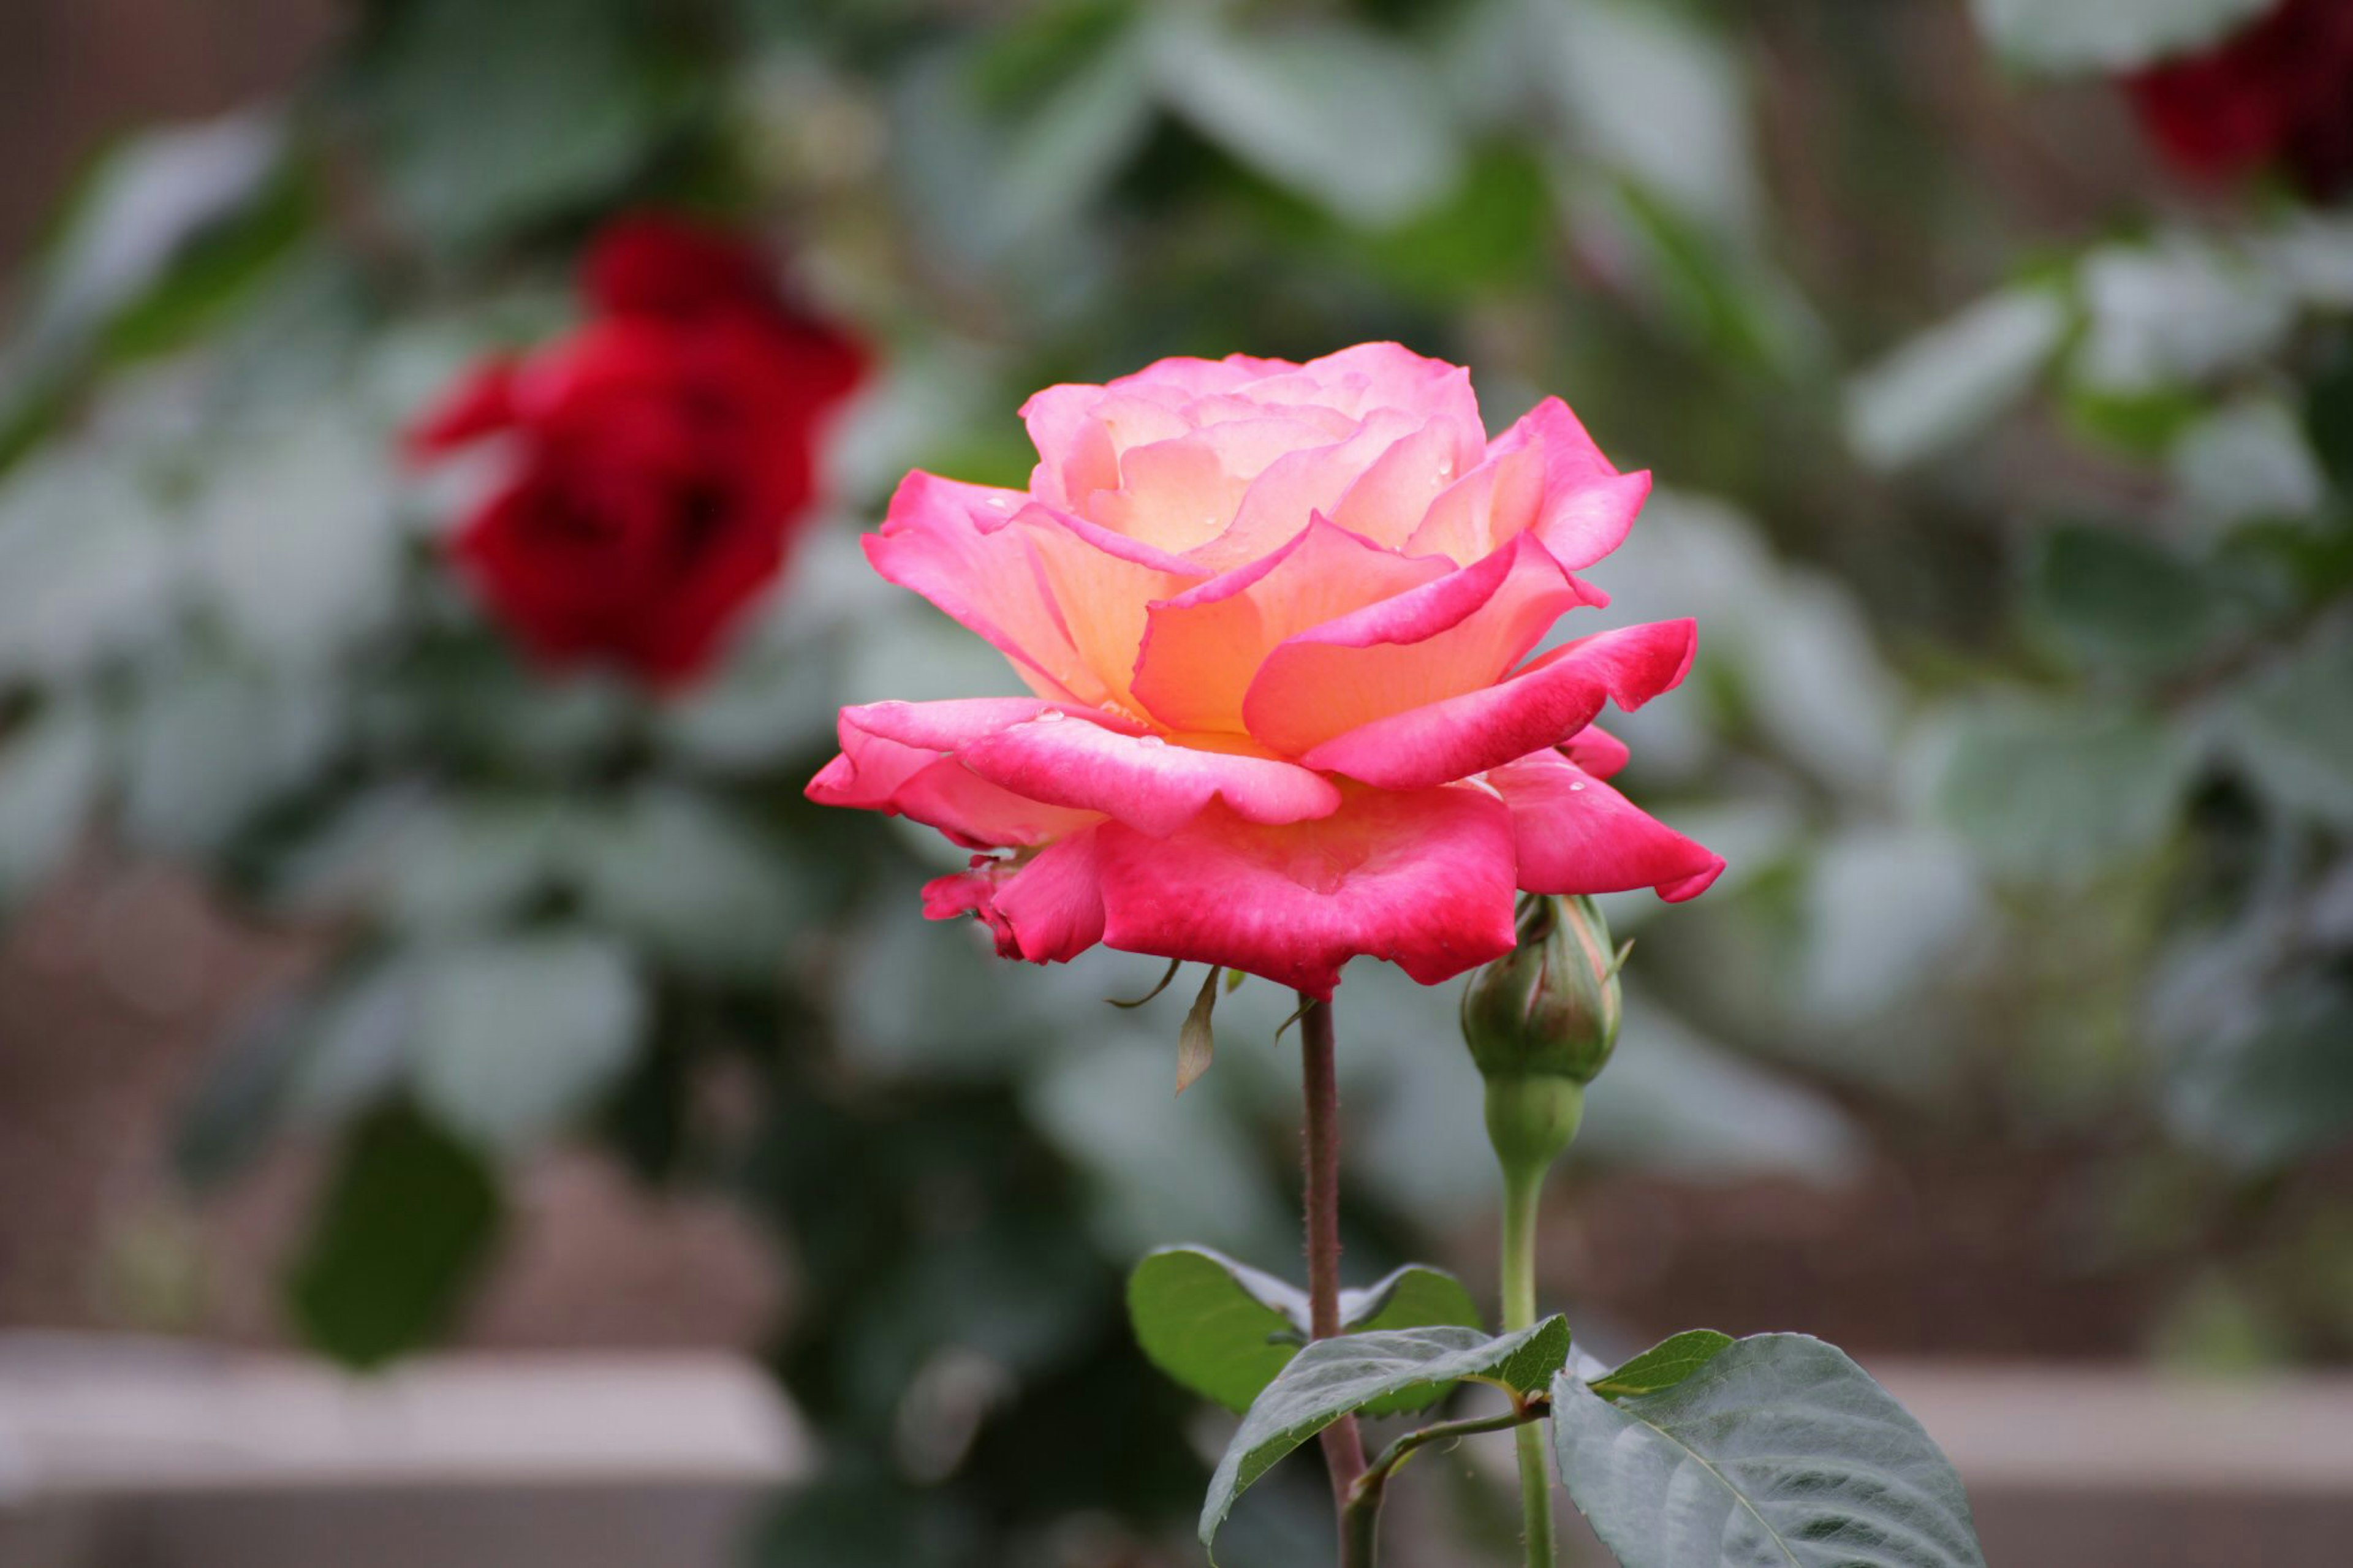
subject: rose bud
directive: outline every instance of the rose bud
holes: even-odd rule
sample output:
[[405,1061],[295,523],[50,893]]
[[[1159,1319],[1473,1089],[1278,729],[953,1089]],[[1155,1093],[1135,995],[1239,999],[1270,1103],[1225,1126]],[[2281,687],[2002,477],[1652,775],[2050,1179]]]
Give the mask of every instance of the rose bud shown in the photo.
[[1464,994],[1461,1016],[1466,1045],[1488,1084],[1487,1114],[1491,1137],[1506,1163],[1549,1163],[1573,1138],[1581,1117],[1583,1089],[1609,1061],[1620,1029],[1622,1007],[1617,971],[1622,955],[1612,949],[1606,921],[1589,897],[1531,896],[1521,903],[1515,949],[1477,972]]

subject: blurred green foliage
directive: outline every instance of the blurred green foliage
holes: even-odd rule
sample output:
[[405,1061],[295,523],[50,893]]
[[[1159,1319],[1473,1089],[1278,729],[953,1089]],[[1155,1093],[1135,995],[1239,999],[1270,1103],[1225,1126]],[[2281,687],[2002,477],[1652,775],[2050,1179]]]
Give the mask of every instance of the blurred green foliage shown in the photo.
[[[839,702],[1003,689],[995,656],[868,574],[850,540],[909,466],[1018,484],[1031,460],[1012,412],[1028,391],[1182,353],[1310,355],[1377,336],[1472,364],[1496,428],[1546,391],[1570,397],[1612,457],[1662,481],[1630,546],[1595,573],[1621,620],[1697,615],[1704,653],[1687,690],[1624,721],[1642,797],[1733,861],[1701,905],[1614,900],[1612,925],[1641,931],[1620,1058],[1594,1089],[1585,1154],[1709,1176],[1850,1173],[1879,1126],[2096,1142],[2116,1192],[2199,1194],[2150,1227],[2120,1198],[2103,1244],[2196,1262],[2179,1322],[2253,1319],[2291,1354],[2353,1349],[2344,1295],[2307,1289],[2327,1230],[2262,1218],[2353,1120],[2353,219],[2263,200],[2181,204],[2132,163],[2112,110],[2087,151],[2027,119],[2042,89],[2016,77],[1956,109],[1933,89],[1989,58],[1956,8],[1846,1],[1377,0],[1215,5],[373,0],[337,62],[282,105],[130,138],[91,173],[32,276],[0,403],[0,909],[27,898],[88,832],[200,864],[253,913],[333,935],[317,980],[228,1044],[182,1140],[190,1178],[225,1183],[279,1138],[331,1137],[343,1154],[290,1289],[295,1320],[331,1352],[375,1363],[430,1342],[492,1255],[504,1173],[550,1139],[586,1131],[653,1182],[717,1185],[770,1221],[800,1283],[774,1363],[825,1438],[828,1471],[773,1521],[774,1561],[973,1564],[1183,1542],[1207,1467],[1183,1403],[1127,1342],[1118,1280],[1145,1249],[1184,1235],[1282,1271],[1294,1090],[1273,1037],[1288,999],[1251,984],[1226,1002],[1217,1069],[1173,1104],[1178,995],[1123,1014],[1158,966],[1110,955],[1033,973],[918,916],[914,887],[954,864],[930,838],[801,803]],[[640,203],[699,209],[774,237],[808,291],[887,347],[891,368],[840,441],[835,510],[712,683],[668,705],[598,679],[544,683],[485,626],[438,561],[455,483],[401,471],[393,432],[471,356],[561,326],[564,268],[601,218]],[[1452,1047],[1454,998],[1360,964],[1340,995],[1359,1282],[1490,1203],[1476,1084]],[[2237,0],[1978,0],[2000,58],[2019,69],[2121,68],[2229,26]],[[1220,1537],[1224,1562],[1290,1563],[1315,1552],[1322,1499],[1275,1477]],[[2072,205],[2055,225],[1987,172],[2028,152],[2062,168]]]

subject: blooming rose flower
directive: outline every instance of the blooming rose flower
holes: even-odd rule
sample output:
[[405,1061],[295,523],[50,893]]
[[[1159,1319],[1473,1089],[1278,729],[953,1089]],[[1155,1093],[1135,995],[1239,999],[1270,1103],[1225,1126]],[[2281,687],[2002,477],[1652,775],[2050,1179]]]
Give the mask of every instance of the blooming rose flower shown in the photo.
[[778,573],[814,490],[816,446],[825,417],[859,381],[863,355],[847,336],[787,307],[757,253],[735,238],[646,216],[609,226],[587,257],[582,282],[593,313],[575,332],[524,357],[497,360],[475,371],[414,428],[412,447],[428,457],[496,435],[512,441],[512,470],[454,536],[453,554],[498,619],[542,662],[555,667],[602,661],[659,686],[675,685],[706,668],[731,622]]
[[1649,490],[1648,475],[1617,473],[1557,398],[1489,441],[1465,371],[1377,342],[1300,365],[1282,361],[1170,359],[1108,384],[1049,387],[1022,410],[1040,458],[1026,493],[911,474],[867,549],[873,564],[1000,648],[1035,696],[852,707],[840,715],[841,754],[808,786],[813,800],[904,815],[984,855],[925,889],[929,915],[978,914],[1006,956],[1064,961],[1092,945],[1238,968],[1328,998],[1348,957],[1372,953],[1431,984],[1511,950],[1517,890],[1574,894],[1654,887],[1670,900],[1694,896],[1721,871],[1720,858],[1651,819],[1601,781],[1625,761],[1624,747],[1588,725],[1608,700],[1630,710],[1680,681],[1694,649],[1689,620],[1603,631],[1527,658],[1562,614],[1606,599],[1574,575],[1620,542]]
[[2184,173],[2198,177],[2225,177],[2283,163],[2311,196],[2325,199],[2353,186],[2353,5],[2345,0],[2284,0],[2249,26],[2206,52],[2160,65],[2129,79],[2126,85],[2144,125],[2165,155]]

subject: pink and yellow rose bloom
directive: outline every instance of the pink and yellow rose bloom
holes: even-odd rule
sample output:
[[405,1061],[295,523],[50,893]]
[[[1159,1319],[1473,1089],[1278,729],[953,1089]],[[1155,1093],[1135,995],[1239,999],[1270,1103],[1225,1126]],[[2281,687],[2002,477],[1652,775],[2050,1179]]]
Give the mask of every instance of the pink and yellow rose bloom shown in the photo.
[[1022,409],[1039,458],[1026,492],[910,474],[866,551],[881,575],[918,593],[1003,652],[1033,696],[851,707],[839,716],[840,754],[808,786],[813,800],[909,816],[976,852],[970,868],[925,889],[927,914],[980,916],[1006,956],[1062,962],[1094,945],[1237,968],[1328,999],[1348,958],[1371,954],[1433,984],[1512,950],[1516,895],[1655,889],[1670,900],[1695,896],[1723,869],[1720,858],[1648,816],[1607,784],[1627,751],[1592,722],[1609,703],[1630,710],[1682,680],[1695,647],[1690,620],[1604,629],[1531,656],[1563,616],[1608,600],[1577,575],[1621,543],[1649,492],[1648,474],[1617,472],[1563,402],[1550,398],[1491,441],[1464,370],[1377,342],[1310,362],[1169,359],[1104,385],[1055,385]]

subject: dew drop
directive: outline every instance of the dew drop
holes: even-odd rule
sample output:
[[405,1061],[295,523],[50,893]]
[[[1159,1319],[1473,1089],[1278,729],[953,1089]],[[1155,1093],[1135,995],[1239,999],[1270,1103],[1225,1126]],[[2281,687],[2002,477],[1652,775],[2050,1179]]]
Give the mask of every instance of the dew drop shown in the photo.
[[1166,743],[1165,738],[1156,734],[1145,734],[1138,738],[1139,744],[1148,747],[1164,747]]
[[1062,710],[1053,708],[1045,708],[1035,716],[1035,722],[1047,722],[1064,719],[1066,715]]
[[1586,786],[1583,783],[1572,783],[1567,787],[1573,792],[1577,792],[1584,790]]

